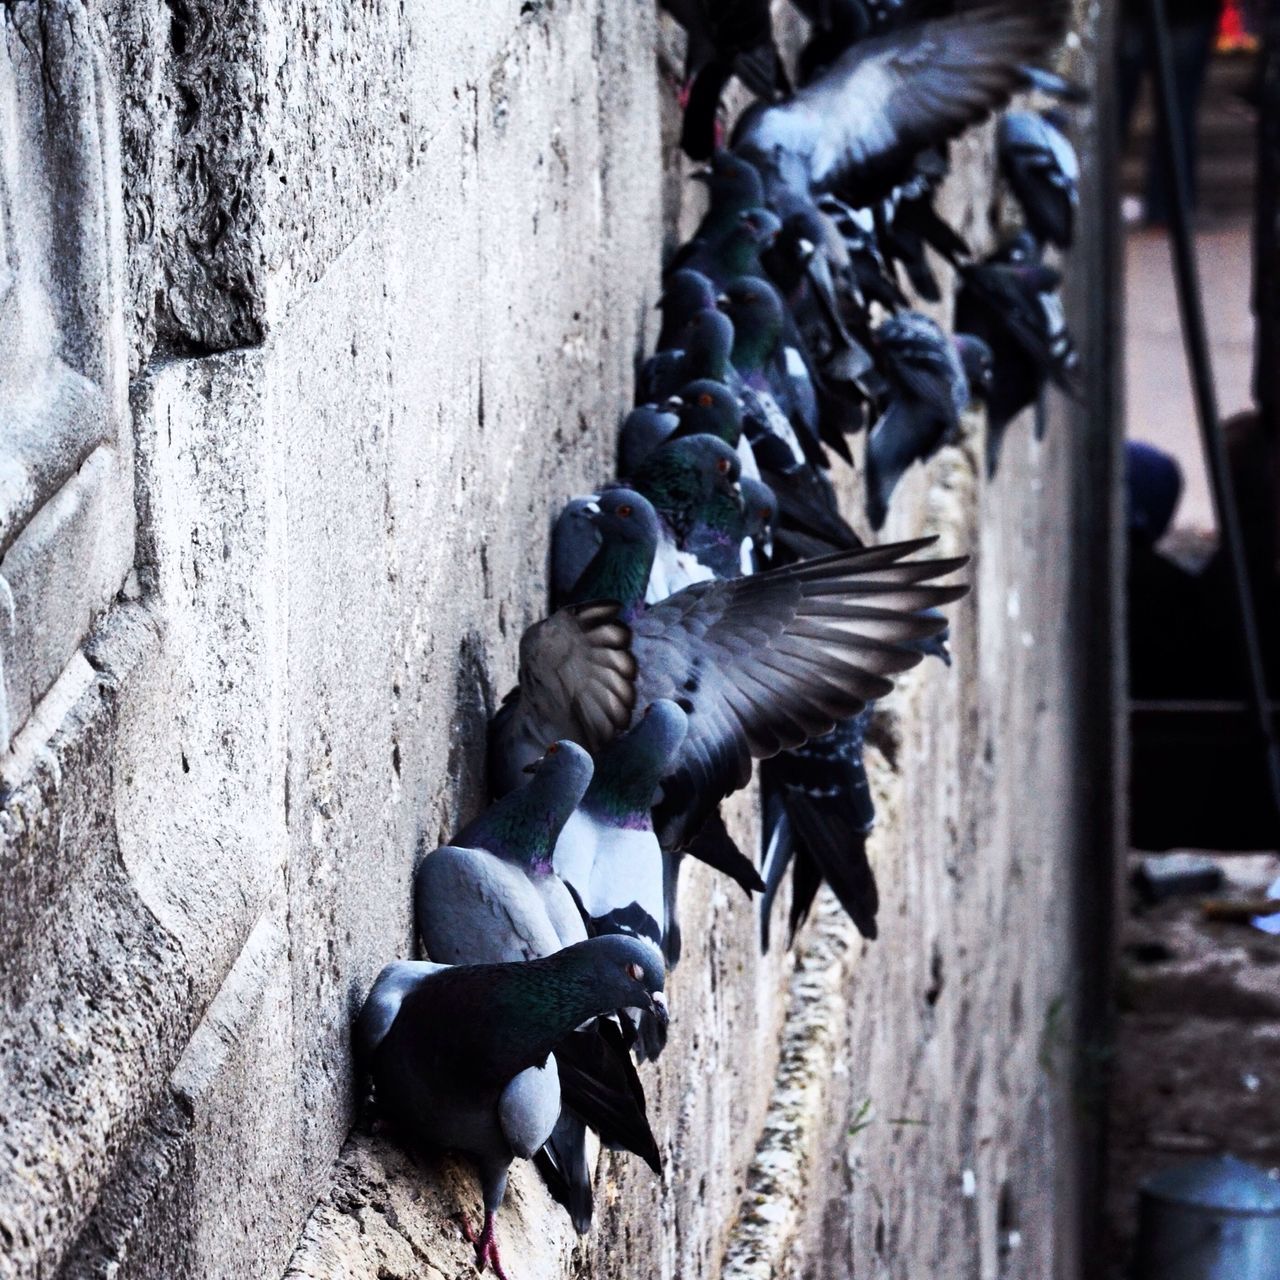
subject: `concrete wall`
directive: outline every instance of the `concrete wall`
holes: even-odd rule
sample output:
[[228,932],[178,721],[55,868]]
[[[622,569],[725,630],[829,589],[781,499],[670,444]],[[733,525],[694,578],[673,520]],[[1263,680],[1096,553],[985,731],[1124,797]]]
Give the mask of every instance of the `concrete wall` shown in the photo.
[[[6,760],[0,836],[0,1276],[401,1277],[467,1274],[470,1254],[450,1216],[475,1204],[476,1182],[461,1164],[413,1161],[363,1119],[347,1046],[350,1022],[380,965],[410,952],[409,885],[416,855],[448,836],[480,803],[483,719],[513,679],[517,636],[541,612],[547,519],[558,501],[608,470],[616,420],[650,321],[663,240],[694,215],[672,151],[678,39],[647,2],[487,0],[484,4],[13,0],[0,20],[44,39],[69,22],[106,67],[121,139],[101,163],[120,193],[126,266],[114,303],[129,368],[136,486],[135,567],[92,624]],[[995,485],[980,480],[981,426],[905,484],[889,533],[939,532],[944,548],[974,551],[974,596],[955,612],[953,669],[927,663],[885,706],[873,751],[883,822],[872,847],[884,898],[881,942],[863,945],[826,901],[794,951],[757,956],[755,911],[736,887],[695,869],[685,894],[687,955],[672,981],[673,1047],[645,1080],[668,1171],[660,1182],[633,1160],[603,1156],[596,1229],[580,1242],[528,1168],[515,1175],[499,1231],[513,1276],[1072,1275],[1076,1266],[1077,869],[1106,827],[1106,789],[1082,804],[1080,784],[1103,768],[1110,710],[1101,581],[1110,459],[1105,417],[1056,412],[1043,445],[1015,426]],[[988,233],[989,133],[960,152],[950,208],[980,242]],[[119,505],[102,520],[103,537],[133,539],[133,512]],[[750,795],[731,814],[743,840],[753,840]]]

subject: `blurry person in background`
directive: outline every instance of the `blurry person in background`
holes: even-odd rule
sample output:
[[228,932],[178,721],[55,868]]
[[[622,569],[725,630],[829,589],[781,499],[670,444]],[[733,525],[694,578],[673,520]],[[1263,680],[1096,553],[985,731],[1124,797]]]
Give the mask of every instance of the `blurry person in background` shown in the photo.
[[[1196,140],[1196,119],[1222,9],[1222,0],[1165,0],[1173,57],[1174,86],[1179,118],[1177,143],[1185,160],[1190,181],[1193,208],[1195,200]],[[1148,33],[1148,0],[1122,0],[1118,46],[1119,120],[1122,146],[1128,135],[1132,116],[1145,75],[1151,70],[1154,53]],[[1151,226],[1164,226],[1168,223],[1171,181],[1162,128],[1158,127],[1153,134],[1146,172],[1145,222]]]

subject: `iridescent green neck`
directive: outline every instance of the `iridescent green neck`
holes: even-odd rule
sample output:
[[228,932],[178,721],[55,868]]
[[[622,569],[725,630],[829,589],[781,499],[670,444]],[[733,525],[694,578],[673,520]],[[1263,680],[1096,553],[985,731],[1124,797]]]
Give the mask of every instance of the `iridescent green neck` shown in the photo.
[[642,605],[653,565],[656,548],[648,543],[607,541],[603,543],[575,586],[571,603],[582,603],[593,600],[617,600],[623,607],[624,617]]

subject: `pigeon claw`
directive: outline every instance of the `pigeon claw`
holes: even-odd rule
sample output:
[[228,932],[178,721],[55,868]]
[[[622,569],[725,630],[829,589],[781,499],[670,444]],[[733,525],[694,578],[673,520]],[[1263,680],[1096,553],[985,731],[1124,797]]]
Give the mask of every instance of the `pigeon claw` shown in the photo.
[[477,1271],[484,1272],[488,1266],[499,1280],[510,1280],[501,1262],[497,1246],[494,1215],[486,1213],[483,1230],[477,1235],[464,1214],[460,1215],[461,1228],[467,1241],[473,1245],[475,1250]]

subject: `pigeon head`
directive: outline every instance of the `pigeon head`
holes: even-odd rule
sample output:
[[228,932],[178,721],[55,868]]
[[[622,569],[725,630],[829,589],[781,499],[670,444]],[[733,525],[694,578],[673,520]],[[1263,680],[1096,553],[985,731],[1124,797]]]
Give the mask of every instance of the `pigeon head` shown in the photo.
[[984,400],[994,388],[995,368],[993,353],[989,345],[981,338],[969,333],[956,333],[953,338],[972,396]]
[[734,327],[730,318],[715,308],[705,308],[694,313],[683,331],[682,343],[690,368],[700,376],[723,380],[727,373],[734,342]]
[[738,398],[723,384],[710,379],[699,379],[682,388],[680,394],[681,405],[678,411],[680,434],[685,435],[708,434],[718,437],[735,449],[741,436],[743,414]]
[[[656,305],[663,317],[662,332],[671,339],[682,333],[691,318],[699,311],[714,309],[717,295],[715,287],[706,275],[690,268],[682,268],[668,274],[664,280],[662,293]],[[664,349],[664,340],[659,338],[659,349]]]
[[572,598],[579,603],[595,600],[616,600],[622,605],[622,621],[628,621],[641,611],[661,532],[660,522],[652,504],[638,492],[621,487],[605,490],[585,513],[600,536],[600,546],[575,585]]
[[734,337],[731,353],[732,363],[744,374],[761,368],[775,352],[783,328],[784,308],[780,296],[772,285],[759,277],[738,277],[726,286],[717,302],[719,308],[732,322]]
[[764,547],[770,540],[778,509],[777,499],[772,489],[761,481],[748,477],[743,477],[741,484],[744,512],[744,535],[751,537],[758,549]]
[[671,700],[660,699],[647,707],[629,730],[617,737],[598,753],[592,783],[582,801],[582,808],[593,816],[613,826],[625,829],[652,830],[651,813],[662,777],[668,773],[687,734],[688,719],[683,709]]
[[660,522],[652,504],[636,491],[623,487],[604,490],[594,505],[594,510],[588,509],[587,516],[596,527],[603,538],[623,543],[655,546],[660,536]]
[[552,855],[561,829],[578,805],[590,784],[593,768],[590,755],[574,742],[564,740],[550,744],[544,756],[528,769],[533,775],[528,783],[497,800],[453,838],[454,847],[482,849],[524,868],[532,874],[545,874],[551,871]]
[[1042,251],[1039,242],[1031,231],[1024,229],[1006,239],[990,256],[989,261],[1005,265],[1026,266],[1038,265],[1041,261]]
[[628,413],[621,426],[619,434],[618,461],[619,475],[627,476],[656,448],[672,435],[679,428],[679,418],[670,410],[680,407],[670,400],[662,406],[642,405]]
[[561,982],[579,989],[587,1000],[599,1001],[599,1012],[633,1008],[653,1013],[664,1026],[670,1017],[665,996],[665,965],[660,952],[651,942],[630,935],[610,934],[592,938],[564,949],[543,960],[533,961],[530,965],[556,972]]
[[715,152],[705,168],[694,172],[690,177],[705,184],[713,209],[730,213],[762,205],[765,198],[764,186],[759,173],[751,163],[729,151],[721,149]]
[[679,535],[686,533],[696,522],[706,506],[718,497],[727,498],[740,507],[740,487],[741,465],[735,450],[718,437],[710,435],[692,435],[668,442],[653,454],[638,471],[634,479],[638,490],[646,496],[670,527]]
[[782,228],[781,220],[764,206],[745,210],[737,216],[735,227],[735,236],[758,250],[767,247],[776,240]]

